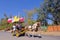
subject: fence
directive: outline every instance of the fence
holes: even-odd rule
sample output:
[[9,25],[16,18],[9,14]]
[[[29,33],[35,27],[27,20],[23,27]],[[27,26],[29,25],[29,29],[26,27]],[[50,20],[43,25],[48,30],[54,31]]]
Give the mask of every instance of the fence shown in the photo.
[[55,25],[53,26],[48,26],[47,31],[50,32],[56,31],[60,31],[60,25]]

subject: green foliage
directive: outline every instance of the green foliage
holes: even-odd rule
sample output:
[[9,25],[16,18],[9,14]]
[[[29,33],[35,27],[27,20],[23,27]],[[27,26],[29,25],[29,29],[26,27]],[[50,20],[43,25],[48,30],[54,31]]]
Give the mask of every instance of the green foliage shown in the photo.
[[35,14],[36,10],[35,9],[33,10],[25,11],[27,15],[25,18],[28,25],[33,25],[31,24],[35,23],[35,20],[31,20],[33,19],[33,15]]
[[[53,21],[55,25],[56,23],[56,25],[60,24],[60,0],[45,0],[45,1],[42,7],[38,10],[37,9],[38,15],[38,20],[44,20],[49,19]],[[50,14],[54,17],[52,18],[48,17],[48,14]],[[44,15],[43,16],[43,14],[44,14]]]
[[36,21],[29,19],[27,20],[29,21],[27,21],[29,25],[33,25]]
[[47,26],[41,26],[42,31],[46,31],[47,30]]
[[4,29],[9,27],[10,28],[11,28],[13,24],[12,23],[8,23],[8,21],[7,23],[8,17],[6,13],[4,13],[4,18],[1,19],[0,24],[0,29]]
[[7,27],[12,28],[13,24],[11,22],[10,25],[9,23]]
[[60,0],[48,0],[47,3],[46,1],[44,6],[46,7],[47,12],[52,14],[54,20],[53,20],[55,25],[56,23],[57,25],[60,24],[60,15],[59,17],[60,13]]

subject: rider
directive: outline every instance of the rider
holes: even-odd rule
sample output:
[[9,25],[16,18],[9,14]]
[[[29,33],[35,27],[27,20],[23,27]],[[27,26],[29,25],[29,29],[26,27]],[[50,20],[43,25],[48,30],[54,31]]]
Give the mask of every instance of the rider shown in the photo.
[[13,32],[17,31],[16,30],[16,24],[13,24]]
[[21,30],[22,26],[21,24],[16,24],[16,26],[17,30]]

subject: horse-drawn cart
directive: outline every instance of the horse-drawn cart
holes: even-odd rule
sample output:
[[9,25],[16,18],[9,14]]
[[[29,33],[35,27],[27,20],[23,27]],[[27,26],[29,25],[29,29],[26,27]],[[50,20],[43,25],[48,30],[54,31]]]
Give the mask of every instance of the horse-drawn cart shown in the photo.
[[23,27],[21,30],[17,30],[14,32],[12,32],[12,35],[17,37],[22,36],[24,36],[26,31]]

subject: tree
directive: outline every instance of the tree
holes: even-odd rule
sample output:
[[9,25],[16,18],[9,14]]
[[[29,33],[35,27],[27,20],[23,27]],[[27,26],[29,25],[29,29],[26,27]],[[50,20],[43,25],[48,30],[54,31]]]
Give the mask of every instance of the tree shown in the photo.
[[0,27],[1,25],[0,29],[4,29],[8,27],[12,27],[12,24],[10,24],[7,22],[8,18],[8,17],[6,13],[4,13],[4,18],[1,19]]
[[[57,25],[60,24],[60,0],[45,0],[45,1],[42,8],[41,7],[42,11],[39,13],[42,14],[40,13],[43,12],[45,13],[42,13],[43,14],[45,15],[45,19],[49,19],[55,22],[53,23]],[[49,18],[48,16],[49,12],[53,17],[54,18]]]
[[26,14],[26,18],[25,16],[26,22],[30,25],[31,25],[36,22],[33,20],[32,21],[33,17],[31,17],[35,14],[36,10],[34,9],[32,10],[28,10],[30,11],[24,10]]
[[47,18],[46,14],[47,15],[44,11],[43,9],[39,8],[40,9],[36,9],[38,14],[37,22],[38,21],[40,21],[42,24],[43,25],[47,26],[48,24],[47,23],[46,16]]
[[53,15],[54,23],[55,24],[57,25],[60,24],[60,5],[59,7],[60,3],[60,0],[47,0],[49,1],[45,3],[49,5],[45,6],[47,5],[44,6],[48,7],[47,10],[47,12],[51,13]]
[[4,16],[7,20],[8,18],[8,17],[6,13],[4,13]]

